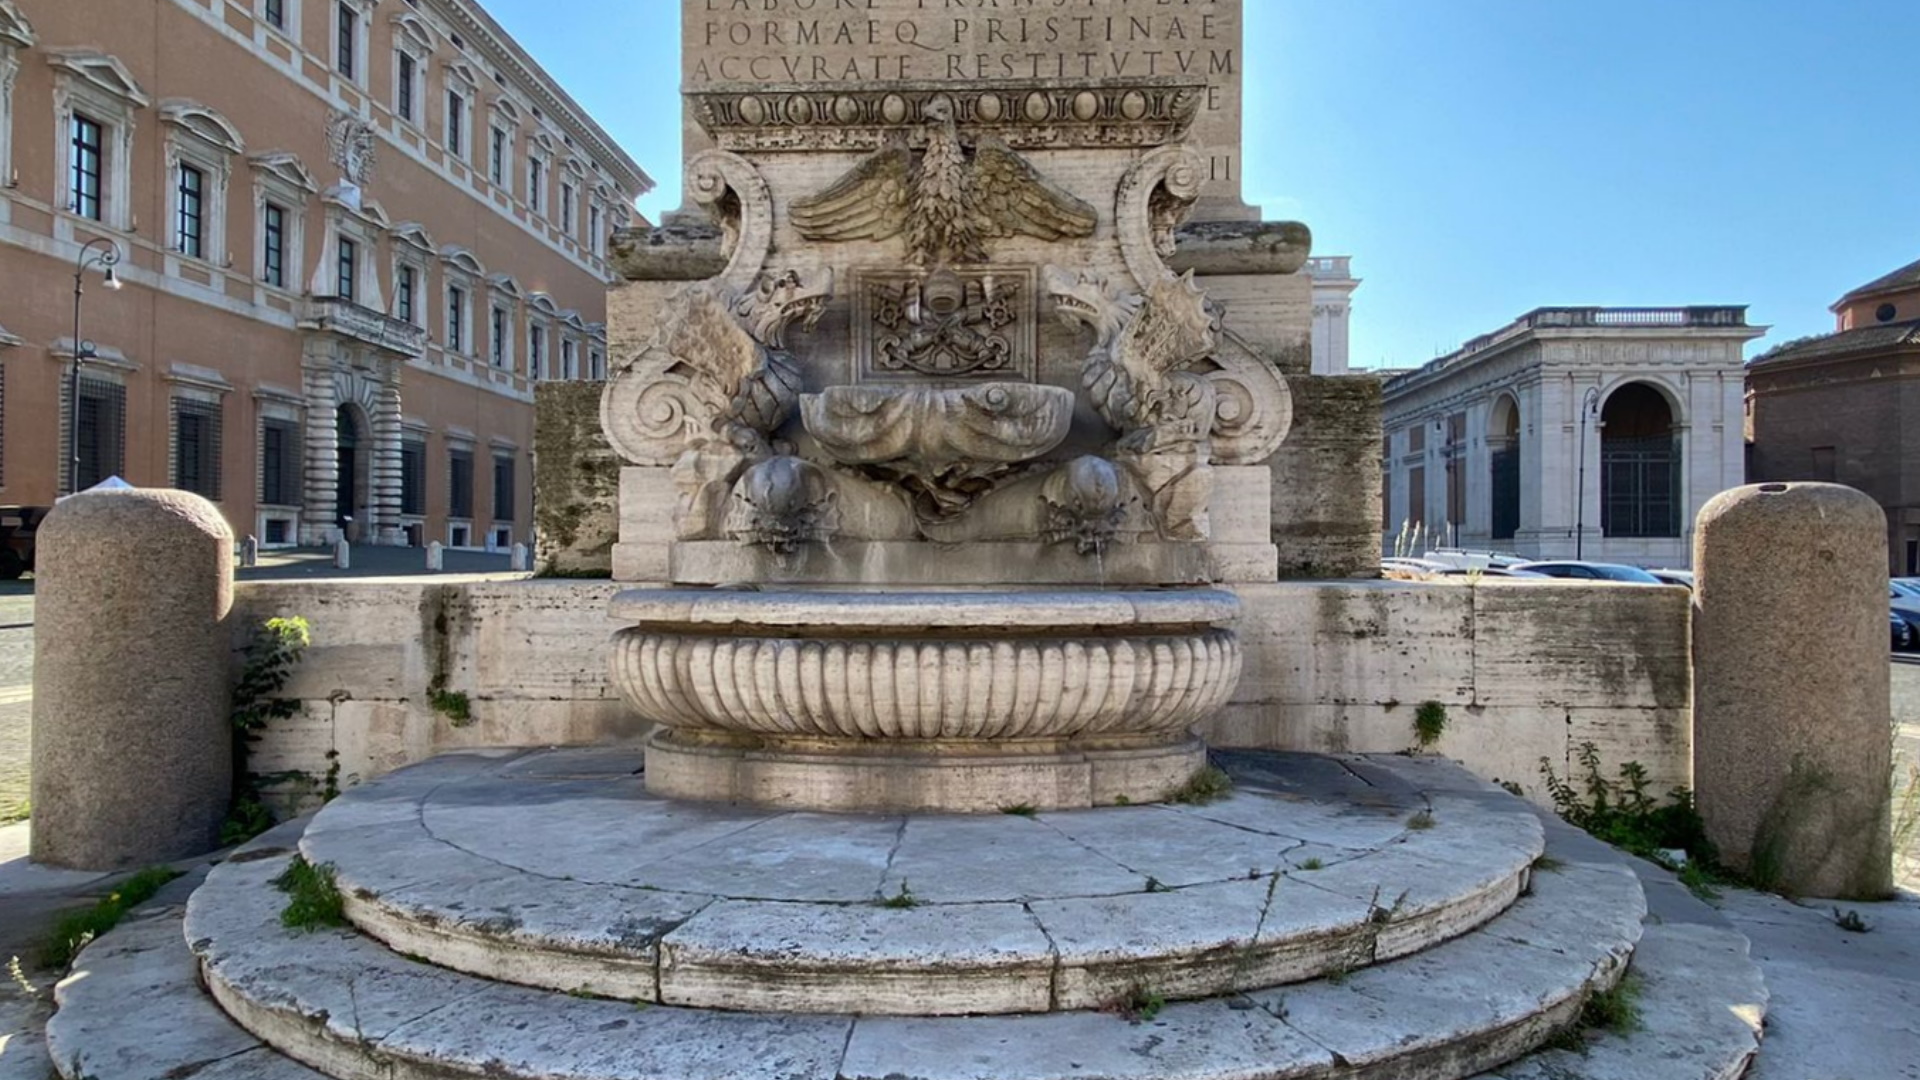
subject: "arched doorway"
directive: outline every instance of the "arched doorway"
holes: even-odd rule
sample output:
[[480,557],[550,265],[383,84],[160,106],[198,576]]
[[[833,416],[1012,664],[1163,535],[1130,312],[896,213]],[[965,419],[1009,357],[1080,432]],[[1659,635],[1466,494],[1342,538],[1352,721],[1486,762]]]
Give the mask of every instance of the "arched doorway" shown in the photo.
[[358,408],[348,403],[338,407],[336,415],[337,463],[335,522],[351,542],[364,538],[366,522],[361,520],[363,507],[368,501],[371,448],[366,420]]
[[1619,387],[1607,398],[1601,414],[1601,525],[1604,536],[1628,538],[1676,538],[1680,536],[1682,455],[1674,412],[1666,395],[1652,385],[1636,381]]
[[1521,470],[1520,412],[1518,404],[1512,395],[1502,394],[1494,403],[1488,426],[1489,464],[1489,488],[1491,499],[1491,540],[1511,540],[1517,535],[1520,519]]

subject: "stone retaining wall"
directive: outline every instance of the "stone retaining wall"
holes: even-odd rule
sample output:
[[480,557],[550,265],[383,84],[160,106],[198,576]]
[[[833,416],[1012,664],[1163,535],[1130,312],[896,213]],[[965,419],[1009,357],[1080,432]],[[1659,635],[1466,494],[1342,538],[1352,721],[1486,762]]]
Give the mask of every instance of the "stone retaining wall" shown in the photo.
[[[1541,583],[1468,586],[1348,581],[1241,586],[1246,672],[1235,699],[1202,731],[1215,745],[1323,752],[1397,752],[1417,747],[1412,718],[1421,702],[1436,700],[1447,708],[1450,722],[1434,749],[1492,779],[1515,781],[1538,798],[1542,757],[1564,776],[1581,742],[1594,741],[1610,771],[1626,760],[1645,765],[1659,794],[1691,778],[1687,598],[1683,590]],[[274,615],[301,615],[312,623],[313,644],[286,693],[303,701],[300,716],[276,723],[253,752],[253,768],[278,780],[271,788],[283,807],[308,803],[336,762],[342,788],[455,747],[605,742],[638,737],[646,730],[607,685],[608,601],[619,586],[609,582],[550,580],[510,582],[444,579],[245,583],[236,588],[236,634]],[[450,715],[464,699],[471,719],[457,723]]]

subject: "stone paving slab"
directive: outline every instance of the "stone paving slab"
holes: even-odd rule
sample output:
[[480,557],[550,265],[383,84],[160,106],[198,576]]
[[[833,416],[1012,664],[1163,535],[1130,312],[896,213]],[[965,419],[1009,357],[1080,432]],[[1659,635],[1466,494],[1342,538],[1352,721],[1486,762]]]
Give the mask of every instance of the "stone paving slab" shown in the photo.
[[[1281,756],[1262,774],[1287,791],[1247,785],[1209,806],[1138,806],[1037,814],[871,816],[798,813],[663,800],[644,791],[628,750],[563,750],[441,760],[350,791],[321,813],[300,845],[308,860],[335,867],[354,923],[396,950],[463,972],[549,989],[700,1007],[922,1015],[1054,1011],[1098,1007],[1144,984],[1175,1000],[1298,981],[1418,950],[1487,923],[1516,899],[1542,843],[1540,823],[1522,802],[1423,793],[1409,781],[1381,771],[1378,786],[1344,764]],[[1447,765],[1424,774],[1458,786]],[[1373,794],[1355,807],[1354,784]]]

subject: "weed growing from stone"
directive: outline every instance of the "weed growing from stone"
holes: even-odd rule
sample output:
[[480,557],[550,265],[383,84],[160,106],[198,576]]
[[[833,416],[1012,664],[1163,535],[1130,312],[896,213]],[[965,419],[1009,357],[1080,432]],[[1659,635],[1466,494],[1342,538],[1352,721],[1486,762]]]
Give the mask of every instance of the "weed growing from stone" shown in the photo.
[[919,906],[920,902],[911,892],[907,881],[903,879],[898,892],[893,896],[881,898],[877,903],[880,907],[892,909],[910,909]]
[[1135,984],[1124,994],[1108,1003],[1103,1010],[1117,1015],[1131,1023],[1137,1024],[1152,1021],[1167,1004],[1164,995],[1142,984]]
[[1412,831],[1426,831],[1435,827],[1436,821],[1431,811],[1423,809],[1413,814],[1407,821],[1407,828]]
[[1171,892],[1171,889],[1154,877],[1150,876],[1146,878],[1145,891],[1148,893],[1158,893]]
[[344,898],[337,886],[334,869],[331,864],[314,865],[297,855],[281,875],[274,879],[273,884],[290,898],[280,917],[283,926],[298,931],[307,931],[348,925],[344,910]]
[[1515,781],[1503,780],[1496,780],[1495,783],[1510,794],[1519,798],[1525,798],[1525,791],[1522,785]]
[[1417,708],[1413,723],[1415,733],[1419,747],[1423,750],[1429,749],[1438,743],[1449,722],[1448,714],[1444,705],[1437,701],[1430,700],[1423,703]]
[[1864,934],[1870,932],[1871,928],[1865,919],[1856,910],[1850,909],[1844,912],[1837,908],[1832,908],[1832,917],[1834,922],[1841,930],[1851,933]]
[[1023,803],[999,807],[1002,814],[1030,818],[1035,817],[1037,813],[1036,808],[1030,804]]
[[1630,972],[1610,989],[1592,992],[1587,998],[1574,1022],[1547,1041],[1544,1048],[1573,1052],[1585,1056],[1588,1052],[1588,1034],[1593,1031],[1604,1031],[1624,1036],[1639,1030],[1641,1026],[1639,1003],[1641,985],[1637,975]]
[[1113,805],[1117,807],[1122,807],[1131,805],[1131,801],[1126,795],[1116,795]]
[[[1644,766],[1634,761],[1619,766],[1619,781],[1609,781],[1601,772],[1597,747],[1591,742],[1581,744],[1577,756],[1583,776],[1564,778],[1558,777],[1548,759],[1541,758],[1542,777],[1556,810],[1563,819],[1602,840],[1635,855],[1677,871],[1685,885],[1704,901],[1718,898],[1712,884],[1730,880],[1720,867],[1717,852],[1708,837],[1690,791],[1683,787],[1673,789],[1664,803],[1648,794],[1649,783]],[[1684,851],[1686,858],[1679,866],[1668,851]]]
[[180,876],[180,872],[167,867],[152,867],[134,874],[89,908],[67,913],[59,919],[42,955],[42,966],[64,971],[87,944],[114,928],[128,912],[151,899],[166,884]]
[[1544,853],[1535,859],[1531,865],[1533,870],[1537,872],[1556,872],[1564,869],[1566,863],[1555,857]]
[[259,778],[250,769],[251,746],[272,721],[290,718],[300,710],[300,701],[278,696],[292,676],[293,669],[311,643],[311,630],[307,619],[295,616],[270,618],[255,630],[246,648],[239,678],[233,693],[230,720],[233,730],[233,792],[227,817],[220,830],[220,842],[223,847],[245,842],[274,825],[274,816],[260,799]]
[[448,691],[444,686],[435,686],[429,689],[428,702],[435,712],[447,718],[451,727],[462,728],[472,725],[473,720],[470,697],[463,691]]
[[1204,806],[1225,797],[1231,792],[1233,784],[1231,779],[1222,769],[1209,765],[1196,772],[1186,783],[1170,792],[1165,798],[1166,802],[1185,805]]
[[1311,857],[1302,863],[1300,869],[1307,871],[1317,871],[1324,868],[1324,861],[1317,857]]

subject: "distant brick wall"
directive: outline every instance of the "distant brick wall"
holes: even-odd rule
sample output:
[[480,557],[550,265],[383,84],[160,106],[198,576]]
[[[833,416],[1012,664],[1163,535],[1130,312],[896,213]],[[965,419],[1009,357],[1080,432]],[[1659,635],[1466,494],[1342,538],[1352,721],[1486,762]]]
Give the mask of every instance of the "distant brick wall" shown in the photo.
[[1273,476],[1272,537],[1278,551],[1281,579],[1378,576],[1381,553],[1381,400],[1379,379],[1369,375],[1355,376],[1295,376],[1290,379],[1294,408],[1293,431],[1270,462]]
[[572,575],[611,574],[612,548],[618,533],[617,498],[621,465],[602,433],[599,408],[604,383],[595,381],[540,382],[535,394],[534,473],[534,508],[537,531],[535,567],[538,572]]

